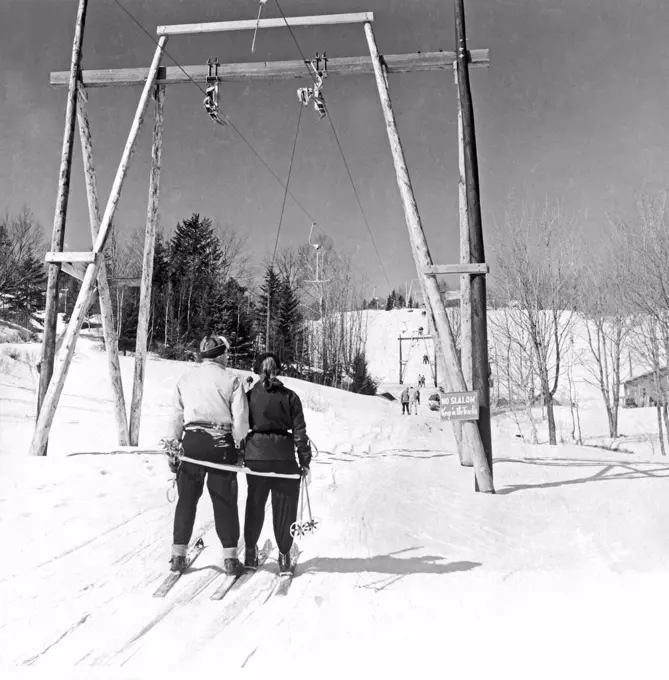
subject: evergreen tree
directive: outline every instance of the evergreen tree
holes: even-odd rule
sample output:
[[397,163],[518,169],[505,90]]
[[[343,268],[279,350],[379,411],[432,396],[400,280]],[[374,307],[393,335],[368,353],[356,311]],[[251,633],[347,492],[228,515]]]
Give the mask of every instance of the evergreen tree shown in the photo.
[[279,357],[284,364],[293,363],[298,356],[300,347],[302,318],[299,309],[299,302],[288,278],[284,277],[279,282],[279,288],[278,292],[279,298],[278,321],[277,328]]
[[149,346],[152,346],[154,342],[159,341],[167,345],[167,313],[169,306],[170,282],[170,245],[164,241],[163,235],[159,231],[156,235],[154,251],[152,282],[151,311],[149,330]]
[[18,278],[18,284],[15,290],[15,296],[12,303],[12,307],[25,315],[23,323],[28,324],[30,314],[43,308],[45,304],[47,276],[43,265],[32,252],[27,252],[17,267]]
[[223,298],[223,292],[220,280],[220,270],[223,257],[219,240],[214,232],[211,220],[194,213],[191,217],[178,224],[171,242],[170,281],[172,290],[169,313],[172,330],[170,334],[180,344],[194,341],[206,333],[215,332],[225,321],[219,308]]
[[[264,347],[266,351],[274,351],[279,318],[280,302],[280,280],[273,267],[268,265],[265,270],[264,281],[262,285],[255,316],[256,333],[260,339],[260,346]],[[270,325],[269,330],[269,343],[267,343],[267,323],[268,299],[269,298]]]
[[396,297],[396,293],[394,289],[393,289],[388,296],[385,309],[387,311],[389,311],[395,308]]
[[351,387],[351,391],[361,394],[371,395],[375,395],[377,391],[378,383],[369,375],[366,357],[364,350],[359,350],[355,355],[352,364],[353,382]]

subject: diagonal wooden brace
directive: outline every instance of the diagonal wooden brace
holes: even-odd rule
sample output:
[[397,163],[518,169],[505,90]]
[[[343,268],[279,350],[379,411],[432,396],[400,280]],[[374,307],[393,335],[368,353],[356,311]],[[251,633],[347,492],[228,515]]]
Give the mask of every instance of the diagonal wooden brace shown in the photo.
[[159,65],[168,37],[161,37],[157,46],[149,72],[121,159],[93,249],[96,256],[96,261],[88,265],[77,300],[60,349],[57,356],[53,375],[45,395],[37,420],[30,450],[31,455],[41,455],[45,448],[57,406],[74,353],[75,346],[86,314],[91,302],[101,258],[97,257],[103,251],[111,226],[148,103],[156,81]]

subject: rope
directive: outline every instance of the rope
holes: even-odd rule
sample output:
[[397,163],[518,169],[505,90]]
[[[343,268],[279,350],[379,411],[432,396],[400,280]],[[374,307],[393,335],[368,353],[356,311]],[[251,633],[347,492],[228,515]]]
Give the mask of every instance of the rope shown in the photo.
[[[367,219],[349,167],[332,120],[332,115],[323,100],[323,108],[328,112],[328,119],[337,145],[345,167],[361,214],[380,265],[387,284],[390,288],[390,282]],[[280,5],[278,0],[275,0],[278,9],[291,35],[299,53],[312,80],[316,83],[316,79],[309,66],[305,57]]]
[[[293,144],[289,167],[287,180],[285,186],[278,227],[274,247],[272,258],[270,265],[270,269],[272,269],[274,262],[279,240],[285,208],[288,193],[289,183],[291,178],[296,146],[299,134],[303,106],[299,105],[299,113],[296,131]],[[268,295],[271,293],[268,290]]]
[[[288,191],[283,182],[235,125],[229,117],[225,114],[225,120],[254,155],[281,186],[285,188],[287,192],[301,211],[311,222],[316,223],[324,234],[326,233],[315,218],[296,197],[292,192]],[[112,0],[130,19],[153,43],[154,45],[158,45],[158,41],[126,7],[118,0]],[[163,49],[163,52],[187,78],[191,82],[206,96],[206,92],[190,75],[176,59],[169,53],[167,49]],[[354,264],[350,263],[353,268],[367,281],[374,286],[374,283],[361,269]],[[292,35],[292,30],[288,24],[288,27]],[[310,70],[309,71],[310,77],[313,77]],[[342,259],[340,255],[336,253],[337,256]],[[299,44],[295,41],[297,45],[299,50]],[[388,282],[387,275],[385,280]]]
[[[434,383],[435,381],[435,370],[432,362],[430,360],[429,363],[431,372],[431,376]],[[427,338],[423,337],[425,347],[425,351],[429,359],[429,353],[427,345],[426,339]]]
[[250,475],[266,477],[293,479],[300,479],[303,475],[297,474],[271,473],[267,472],[263,473],[251,470],[242,466],[223,464],[212,463],[194,459],[182,455],[178,457],[182,462],[186,462],[211,468],[226,471],[236,472]]

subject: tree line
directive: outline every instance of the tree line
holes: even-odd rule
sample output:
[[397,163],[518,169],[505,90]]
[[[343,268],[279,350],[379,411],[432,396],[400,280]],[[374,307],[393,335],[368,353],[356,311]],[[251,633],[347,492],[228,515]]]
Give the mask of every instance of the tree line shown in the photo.
[[496,268],[490,285],[490,348],[494,396],[498,404],[506,405],[516,414],[525,412],[524,427],[530,426],[531,441],[537,442],[536,425],[532,417],[532,406],[540,405],[547,421],[550,444],[557,444],[555,409],[556,401],[570,405],[572,440],[582,444],[577,375],[599,393],[607,415],[609,437],[619,437],[619,408],[624,405],[624,379],[648,373],[654,385],[655,396],[650,403],[656,407],[660,446],[663,453],[669,426],[669,387],[666,370],[669,350],[669,210],[665,193],[639,196],[633,211],[607,214],[604,223],[587,231],[577,219],[566,215],[558,202],[516,207],[511,201],[495,239]]

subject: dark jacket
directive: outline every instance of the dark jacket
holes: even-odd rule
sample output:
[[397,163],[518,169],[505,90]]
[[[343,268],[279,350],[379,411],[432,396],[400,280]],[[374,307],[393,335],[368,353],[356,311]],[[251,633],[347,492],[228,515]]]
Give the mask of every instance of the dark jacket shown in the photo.
[[245,455],[246,461],[295,462],[295,449],[301,466],[309,467],[312,456],[301,400],[297,394],[283,385],[279,380],[275,379],[267,389],[261,380],[247,393],[249,404],[249,421],[251,430],[246,440]]

